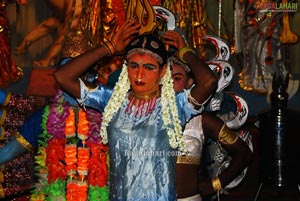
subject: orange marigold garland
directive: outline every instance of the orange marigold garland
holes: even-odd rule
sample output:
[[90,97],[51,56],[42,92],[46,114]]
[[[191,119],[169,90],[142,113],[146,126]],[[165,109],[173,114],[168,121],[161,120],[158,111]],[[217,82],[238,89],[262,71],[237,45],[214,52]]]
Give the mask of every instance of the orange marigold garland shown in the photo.
[[85,146],[86,140],[88,139],[89,125],[88,127],[89,123],[86,117],[86,115],[87,115],[85,111],[81,109],[80,111],[79,109],[79,116],[77,132],[78,134],[78,138],[82,140],[83,145]]
[[[108,189],[107,185],[108,171],[108,164],[107,160],[108,146],[100,143],[100,137],[99,133],[101,124],[101,114],[91,109],[84,110],[79,108],[72,108],[64,100],[63,92],[59,91],[53,102],[45,113],[49,113],[44,118],[42,126],[44,130],[40,137],[39,152],[40,156],[35,157],[38,165],[37,170],[41,180],[31,196],[31,200],[41,200],[61,198],[68,200],[108,200]],[[78,123],[76,124],[75,113],[78,112]]]
[[76,135],[75,118],[75,114],[72,108],[69,108],[69,115],[66,120],[65,130],[65,134],[67,138],[75,137]]
[[77,185],[75,180],[69,180],[67,184],[67,189],[66,200],[75,200],[77,196]]
[[77,184],[77,194],[78,198],[76,199],[81,200],[87,200],[88,192],[88,185],[86,181],[78,181]]
[[47,155],[46,158],[46,165],[48,168],[48,183],[52,183],[53,182],[57,179],[65,180],[67,175],[65,165],[63,162],[65,158],[63,148],[65,144],[65,139],[51,138],[49,141],[48,146],[46,150]]
[[88,165],[90,154],[90,150],[89,148],[79,147],[77,151],[78,151],[78,154],[77,171],[80,177],[81,178],[85,178],[86,175],[87,177],[88,171]]
[[77,146],[74,144],[68,144],[66,145],[65,146],[64,152],[65,154],[65,161],[67,174],[72,177],[72,176],[76,175],[76,171],[77,155]]
[[109,172],[107,167],[107,156],[108,148],[106,145],[100,144],[96,144],[89,142],[89,146],[91,149],[92,154],[89,163],[89,167],[88,182],[93,186],[98,186],[103,187],[107,184],[108,174]]

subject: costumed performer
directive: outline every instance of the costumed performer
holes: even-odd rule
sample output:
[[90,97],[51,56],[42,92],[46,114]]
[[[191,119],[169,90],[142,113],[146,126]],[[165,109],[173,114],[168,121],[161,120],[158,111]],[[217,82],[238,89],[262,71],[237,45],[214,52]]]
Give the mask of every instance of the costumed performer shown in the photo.
[[[178,156],[177,161],[177,178],[176,183],[178,200],[183,201],[201,201],[203,196],[208,196],[219,191],[235,178],[239,175],[239,174],[248,164],[251,159],[251,152],[246,143],[239,138],[238,135],[231,130],[217,117],[213,113],[205,112],[194,117],[186,124],[183,132],[185,141],[189,155],[187,156]],[[203,177],[201,171],[205,168],[201,162],[205,140],[208,138],[218,140],[226,149],[231,155],[233,157],[226,171],[221,173],[222,174],[215,178],[209,178]],[[188,65],[179,60],[176,56],[169,58],[171,65],[171,70],[174,87],[176,93],[181,92],[191,87],[193,83],[193,78],[190,73],[190,69]],[[225,142],[224,138],[231,139],[226,141]],[[211,185],[209,189],[208,187],[209,182]]]
[[[154,31],[150,34],[142,34],[137,36],[140,26],[135,19],[128,19],[113,36],[112,40],[81,55],[63,66],[53,74],[61,87],[75,97],[85,107],[93,107],[103,113],[101,134],[103,143],[109,142],[110,168],[110,200],[176,200],[176,154],[186,152],[182,134],[182,126],[194,115],[201,113],[204,109],[204,104],[216,90],[217,84],[217,78],[207,65],[198,59],[193,50],[185,46],[184,41],[179,33],[175,31],[168,31],[163,34],[165,45],[157,38]],[[105,57],[123,52],[126,47],[127,60],[124,64],[118,81],[113,89],[100,85],[91,88],[86,86],[79,77],[92,65]],[[195,84],[192,88],[175,96],[170,70],[167,66],[167,53],[164,45],[172,46],[176,48],[180,58],[189,64],[195,77]]]

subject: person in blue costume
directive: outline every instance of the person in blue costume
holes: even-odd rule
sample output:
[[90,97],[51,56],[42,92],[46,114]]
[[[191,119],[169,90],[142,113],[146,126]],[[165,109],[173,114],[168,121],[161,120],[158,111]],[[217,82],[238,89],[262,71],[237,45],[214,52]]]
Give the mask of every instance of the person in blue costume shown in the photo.
[[[110,167],[109,190],[110,200],[176,200],[176,159],[178,154],[186,154],[185,144],[182,133],[182,126],[191,118],[204,110],[205,104],[217,88],[217,78],[207,65],[201,61],[191,48],[185,46],[184,41],[179,33],[175,31],[166,31],[163,35],[164,43],[159,40],[155,32],[138,35],[140,26],[135,19],[129,19],[114,33],[111,41],[107,40],[104,44],[85,53],[64,65],[53,74],[57,82],[66,92],[77,98],[84,107],[92,107],[102,112],[101,136],[103,143],[109,143]],[[110,88],[102,85],[87,86],[79,77],[94,64],[108,56],[124,53],[126,51],[126,57],[119,79],[114,88]],[[167,64],[167,54],[165,45],[175,47],[180,59],[188,63],[195,78],[195,83],[192,88],[175,95],[170,70]]]

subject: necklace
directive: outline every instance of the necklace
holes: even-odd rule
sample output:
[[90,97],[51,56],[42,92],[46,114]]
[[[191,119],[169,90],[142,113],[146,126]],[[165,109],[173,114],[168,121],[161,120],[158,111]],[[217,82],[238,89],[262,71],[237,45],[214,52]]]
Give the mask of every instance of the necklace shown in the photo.
[[137,93],[133,91],[130,92],[130,96],[128,97],[137,99],[142,100],[147,100],[155,98],[159,96],[160,95],[160,91],[158,90],[148,93]]
[[153,111],[156,105],[156,101],[158,96],[160,95],[160,91],[158,90],[155,91],[150,93],[136,93],[133,91],[130,92],[129,99],[129,103],[126,110],[127,113],[132,113],[136,115],[134,116],[143,116],[148,114]]

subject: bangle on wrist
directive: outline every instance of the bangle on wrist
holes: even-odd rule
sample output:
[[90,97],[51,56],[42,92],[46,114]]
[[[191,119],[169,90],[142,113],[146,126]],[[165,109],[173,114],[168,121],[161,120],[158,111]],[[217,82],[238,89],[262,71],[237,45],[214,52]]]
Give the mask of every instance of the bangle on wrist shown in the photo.
[[212,184],[213,188],[215,191],[219,191],[222,190],[221,182],[220,181],[219,177],[216,177],[212,179]]
[[188,47],[184,47],[180,49],[179,48],[178,55],[178,56],[181,61],[185,63],[186,63],[188,62],[184,59],[184,55],[188,52],[191,52],[195,54],[195,51],[192,49]]
[[117,49],[114,43],[112,42],[114,41],[108,40],[106,41],[110,43],[112,48],[113,48],[113,54],[117,52]]
[[116,47],[115,46],[111,41],[107,40],[107,41],[103,43],[103,46],[107,49],[108,53],[108,57],[109,56],[113,55],[116,51]]
[[105,49],[106,49],[108,53],[107,56],[111,56],[112,55],[111,51],[106,43],[103,43],[103,47],[105,47]]

